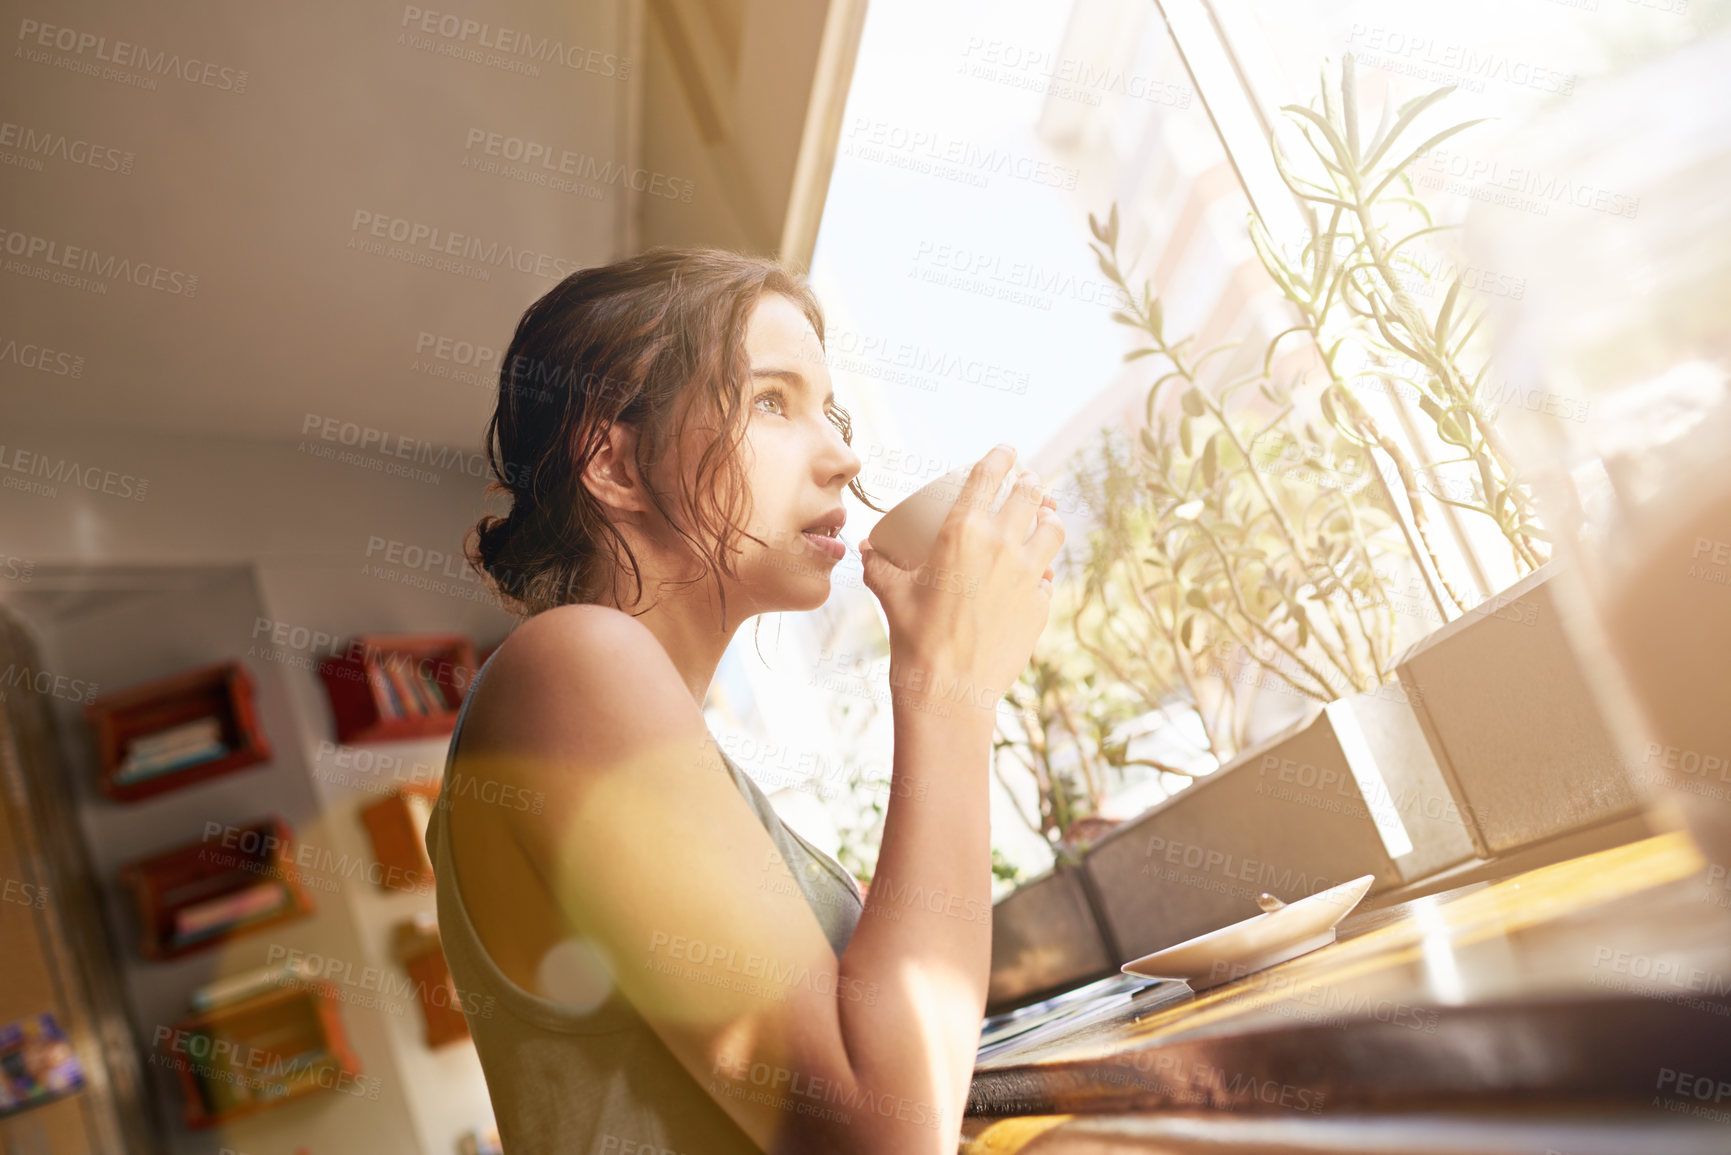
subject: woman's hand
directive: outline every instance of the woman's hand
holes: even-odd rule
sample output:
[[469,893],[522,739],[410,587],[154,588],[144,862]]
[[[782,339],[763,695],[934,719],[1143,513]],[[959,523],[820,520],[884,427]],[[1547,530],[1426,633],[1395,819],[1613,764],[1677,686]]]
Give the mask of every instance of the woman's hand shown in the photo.
[[1024,472],[997,514],[989,508],[1016,458],[1014,449],[999,445],[974,465],[960,496],[939,531],[931,558],[916,571],[903,570],[864,543],[860,546],[865,583],[884,607],[890,631],[892,693],[911,694],[935,704],[974,704],[993,714],[999,698],[1024,668],[1049,616],[1053,573],[1050,564],[1066,537],[1053,500],[1042,492],[1037,474]]

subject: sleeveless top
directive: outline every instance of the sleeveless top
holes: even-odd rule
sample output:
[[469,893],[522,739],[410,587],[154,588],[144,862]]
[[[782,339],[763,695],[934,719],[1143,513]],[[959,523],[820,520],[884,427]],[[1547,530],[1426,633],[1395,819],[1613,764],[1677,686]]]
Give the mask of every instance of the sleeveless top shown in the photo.
[[[488,955],[471,920],[456,875],[448,831],[448,806],[435,805],[426,828],[426,842],[434,870],[437,919],[444,953],[480,1059],[505,1155],[561,1155],[607,1151],[699,1153],[757,1153],[759,1149],[695,1080],[617,989],[588,1012],[517,986]],[[765,828],[839,957],[851,939],[863,905],[858,885],[843,867],[783,824],[761,789],[718,748],[743,798]],[[491,655],[477,672],[459,708],[444,766],[449,778],[465,717]]]

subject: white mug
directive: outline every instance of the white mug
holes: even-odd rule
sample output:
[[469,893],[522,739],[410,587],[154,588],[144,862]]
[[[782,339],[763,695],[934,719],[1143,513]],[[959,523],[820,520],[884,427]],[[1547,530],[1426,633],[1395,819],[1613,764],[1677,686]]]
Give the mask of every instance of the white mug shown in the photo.
[[[867,538],[874,550],[902,569],[916,570],[930,558],[939,531],[950,511],[959,499],[973,466],[965,466],[951,471],[924,486],[893,507],[876,524]],[[991,503],[990,512],[995,514],[1001,510],[1024,470],[1013,466]]]

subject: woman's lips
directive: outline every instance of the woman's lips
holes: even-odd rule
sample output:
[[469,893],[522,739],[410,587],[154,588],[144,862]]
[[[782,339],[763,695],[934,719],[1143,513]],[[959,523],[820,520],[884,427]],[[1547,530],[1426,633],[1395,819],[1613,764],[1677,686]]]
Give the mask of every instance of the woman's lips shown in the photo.
[[831,537],[802,530],[802,536],[813,548],[837,561],[844,559],[846,555],[846,547],[839,537]]

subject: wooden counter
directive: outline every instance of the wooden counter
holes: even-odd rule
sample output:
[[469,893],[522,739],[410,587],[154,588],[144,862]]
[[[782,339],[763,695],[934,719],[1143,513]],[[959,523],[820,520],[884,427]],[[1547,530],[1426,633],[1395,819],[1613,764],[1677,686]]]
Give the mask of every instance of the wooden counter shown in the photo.
[[1731,889],[1682,834],[1667,834],[1489,883],[1480,883],[1347,918],[1333,945],[1194,997],[1182,984],[1160,982],[1113,994],[988,1052],[975,1071],[964,1152],[1388,1150],[1417,1155],[1436,1136],[1446,1150],[1731,1151]]

